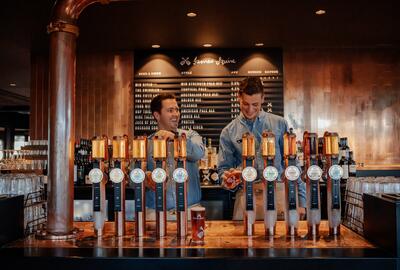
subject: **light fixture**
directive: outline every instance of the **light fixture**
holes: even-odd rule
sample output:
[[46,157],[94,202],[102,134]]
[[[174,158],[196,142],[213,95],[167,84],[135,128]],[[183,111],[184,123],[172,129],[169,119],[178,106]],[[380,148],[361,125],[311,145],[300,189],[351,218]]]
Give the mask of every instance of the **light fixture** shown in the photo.
[[326,11],[322,9],[318,10],[314,13],[318,15],[322,15],[326,14]]
[[208,43],[204,44],[203,43],[203,47],[212,47],[212,44]]
[[14,87],[16,87],[16,83],[10,83],[9,86]]
[[160,45],[156,44],[154,44],[150,47],[155,48],[160,48]]
[[197,13],[193,12],[188,12],[186,15],[191,18],[192,18],[197,16]]
[[255,46],[258,47],[264,46],[264,43],[258,42],[260,43],[255,43]]

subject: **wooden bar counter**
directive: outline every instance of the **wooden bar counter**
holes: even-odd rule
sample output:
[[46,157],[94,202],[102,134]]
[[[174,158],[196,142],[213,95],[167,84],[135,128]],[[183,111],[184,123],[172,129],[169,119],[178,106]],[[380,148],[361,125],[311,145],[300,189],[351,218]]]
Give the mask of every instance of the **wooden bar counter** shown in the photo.
[[185,240],[181,240],[176,237],[175,222],[168,222],[168,236],[161,240],[157,240],[153,235],[155,224],[151,223],[146,224],[150,235],[140,240],[133,238],[133,222],[127,222],[127,236],[120,238],[113,237],[113,222],[106,223],[105,236],[101,239],[96,239],[93,234],[92,223],[78,222],[74,224],[79,230],[76,240],[60,241],[37,240],[32,236],[8,245],[0,249],[0,260],[10,268],[19,265],[31,264],[40,269],[108,269],[117,267],[121,269],[189,269],[241,269],[245,267],[249,269],[265,268],[272,269],[278,268],[287,269],[319,269],[324,264],[330,269],[396,269],[398,259],[370,243],[362,237],[342,225],[341,235],[337,237],[328,236],[327,221],[322,221],[320,229],[320,236],[315,239],[309,239],[306,235],[307,229],[305,221],[300,222],[299,237],[292,239],[285,236],[285,222],[277,222],[277,236],[270,238],[264,237],[264,227],[262,222],[257,222],[255,228],[255,236],[251,237],[244,236],[242,222],[228,221],[207,221],[206,225],[204,245],[194,245],[191,241],[190,236]]

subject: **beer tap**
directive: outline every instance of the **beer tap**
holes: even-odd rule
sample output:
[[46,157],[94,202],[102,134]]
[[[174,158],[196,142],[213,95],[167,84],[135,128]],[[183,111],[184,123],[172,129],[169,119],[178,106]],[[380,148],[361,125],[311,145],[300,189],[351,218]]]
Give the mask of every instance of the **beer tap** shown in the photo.
[[261,144],[262,154],[264,161],[264,165],[263,176],[264,180],[263,184],[264,204],[264,214],[265,236],[274,236],[277,218],[276,203],[276,181],[278,177],[279,173],[277,169],[274,165],[275,153],[275,134],[269,131],[264,131],[262,135],[262,139]]
[[157,238],[161,238],[166,236],[167,230],[167,221],[166,217],[167,213],[166,204],[166,187],[167,175],[166,170],[167,148],[167,140],[160,136],[154,136],[153,141],[153,156],[155,164],[155,169],[151,172],[152,181],[156,182],[155,199],[156,221],[156,234]]
[[297,236],[298,223],[299,219],[298,209],[297,186],[297,181],[300,176],[300,169],[296,165],[296,157],[297,153],[296,136],[290,128],[290,132],[286,132],[284,135],[284,146],[285,172],[286,183],[285,184],[285,199],[286,197],[285,217],[287,229],[287,235],[292,236]]
[[105,163],[108,159],[108,153],[107,149],[108,145],[108,140],[106,136],[101,137],[94,137],[92,140],[92,153],[93,167],[89,173],[89,179],[92,184],[93,215],[94,219],[94,230],[97,237],[102,237],[104,233],[104,227],[106,216],[106,199],[105,192],[106,194],[105,185],[107,181],[104,173],[105,169]]
[[332,237],[340,234],[341,212],[341,203],[340,184],[340,180],[343,174],[343,169],[338,165],[339,147],[338,140],[339,142],[339,136],[337,133],[333,133],[325,132],[324,137],[324,154],[326,157],[327,166],[328,170],[327,179],[327,198],[329,233]]
[[318,137],[316,133],[309,133],[305,130],[303,137],[303,147],[305,163],[306,179],[307,215],[308,235],[314,237],[319,235],[319,227],[321,219],[320,194],[320,187],[319,182],[322,176],[322,169],[318,165],[317,154],[318,156]]
[[118,237],[125,235],[125,190],[126,182],[125,177],[126,163],[129,157],[129,151],[128,153],[129,143],[128,138],[125,134],[124,136],[114,136],[112,142],[112,156],[114,163],[114,168],[109,172],[110,179],[113,183],[114,191],[114,201],[115,223],[115,232]]
[[130,173],[130,178],[133,183],[135,199],[135,231],[134,233],[135,237],[141,237],[145,236],[146,232],[146,210],[145,201],[146,203],[145,194],[145,183],[146,173],[145,175],[147,160],[147,138],[144,136],[138,136],[133,139],[132,144],[132,151],[133,169]]
[[186,146],[187,142],[185,133],[180,136],[175,136],[174,141],[174,156],[176,168],[173,172],[173,179],[176,183],[176,197],[177,219],[177,236],[181,238],[185,238],[187,234],[187,221],[188,217],[187,212],[187,187],[188,173],[186,170],[186,164],[187,150]]
[[256,216],[255,201],[254,191],[253,184],[257,177],[257,171],[255,168],[255,136],[249,133],[245,133],[242,137],[242,162],[243,166],[242,175],[244,191],[244,201],[245,209],[243,217],[244,223],[244,230],[246,235],[251,236],[254,234],[254,225]]

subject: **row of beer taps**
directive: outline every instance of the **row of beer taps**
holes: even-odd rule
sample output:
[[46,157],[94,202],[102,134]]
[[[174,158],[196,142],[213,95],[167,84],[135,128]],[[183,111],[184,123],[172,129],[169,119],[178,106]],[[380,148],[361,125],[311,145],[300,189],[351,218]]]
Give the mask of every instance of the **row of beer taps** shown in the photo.
[[[125,188],[129,177],[132,182],[134,192],[134,206],[135,220],[134,237],[142,237],[146,236],[146,207],[145,188],[148,139],[144,136],[140,136],[133,138],[131,146],[131,158],[129,158],[129,140],[127,136],[114,136],[112,140],[112,153],[111,158],[114,164],[113,168],[109,172],[109,178],[113,185],[114,191],[115,235],[119,237],[126,235],[125,208]],[[105,163],[108,162],[108,139],[105,135],[101,137],[96,137],[92,139],[92,152],[93,168],[89,173],[89,178],[92,184],[92,190],[94,226],[94,231],[97,237],[103,236],[106,217],[106,199],[105,194],[106,190],[105,185],[107,181],[105,170]],[[168,177],[166,170],[167,148],[167,140],[162,137],[155,136],[152,141],[153,145],[153,156],[155,168],[151,173],[151,179],[155,184],[155,201],[156,223],[156,237],[161,238],[166,236],[167,231],[166,184]],[[174,147],[174,152],[175,168],[172,174],[172,180],[176,183],[177,237],[186,237],[187,233],[187,182],[189,177],[186,168],[186,135],[175,136],[173,141]],[[129,175],[127,169],[129,161],[131,163]]]
[[[133,185],[135,196],[135,220],[134,237],[146,237],[146,204],[145,187],[148,141],[144,135],[133,138],[131,146],[131,159],[129,152],[129,140],[127,136],[115,136],[112,140],[112,153],[111,158],[115,164],[109,172],[109,178],[113,185],[114,191],[115,235],[119,237],[126,235],[125,208],[125,187],[129,177]],[[276,236],[277,208],[277,182],[280,174],[274,164],[276,152],[276,135],[268,130],[262,133],[261,152],[264,162],[262,177],[258,177],[255,165],[256,152],[254,135],[246,132],[242,138],[242,161],[243,169],[241,175],[244,191],[244,234],[248,236],[254,235],[254,226],[256,217],[255,208],[254,182],[257,178],[261,178],[263,185],[264,207],[264,224],[266,236]],[[318,236],[321,219],[320,183],[323,172],[317,163],[318,149],[318,138],[316,133],[310,133],[306,131],[303,136],[303,146],[305,158],[305,167],[307,214],[308,236]],[[285,198],[285,209],[286,235],[294,237],[298,235],[299,219],[298,187],[297,182],[302,173],[296,163],[297,154],[296,135],[291,131],[284,134],[283,142],[285,167],[284,172]],[[343,172],[338,163],[339,152],[338,145],[338,133],[325,132],[323,154],[326,158],[328,166],[327,179],[327,200],[329,232],[331,236],[340,234],[341,211],[340,180]],[[108,140],[106,136],[92,138],[92,152],[93,168],[89,173],[89,178],[92,184],[93,194],[93,205],[94,227],[95,234],[99,237],[103,236],[106,217],[106,208],[105,185],[107,178],[105,172],[105,164],[108,160]],[[154,162],[154,169],[151,173],[151,179],[155,184],[156,237],[161,238],[167,236],[166,183],[169,179],[166,171],[167,149],[167,139],[156,136],[152,139],[153,149],[152,155]],[[174,138],[174,169],[172,177],[175,182],[176,190],[177,236],[184,239],[187,234],[187,183],[189,176],[186,170],[186,159],[187,155],[186,136],[183,134]],[[127,169],[129,162],[131,169],[128,174]]]
[[[318,165],[318,137],[316,133],[310,133],[306,131],[303,136],[303,146],[305,158],[305,170],[307,213],[308,236],[319,236],[319,227],[321,219],[320,182],[323,172]],[[285,210],[286,234],[293,237],[298,236],[299,218],[298,187],[297,183],[301,176],[301,172],[296,162],[297,156],[296,134],[291,130],[284,134],[283,141],[285,167],[284,172],[285,198]],[[264,224],[266,236],[274,236],[276,232],[277,210],[277,194],[276,185],[279,175],[278,169],[274,165],[276,146],[275,134],[269,131],[264,131],[262,135],[261,148],[261,154],[264,160],[264,169],[262,175],[264,202]],[[340,234],[341,209],[340,180],[343,174],[342,169],[338,164],[339,151],[338,146],[339,137],[337,133],[325,132],[324,139],[323,155],[326,157],[328,166],[327,179],[327,199],[329,234],[336,235]],[[255,138],[253,134],[247,133],[242,136],[242,155],[243,161],[242,179],[244,191],[244,202],[245,208],[244,219],[244,234],[250,236],[254,234],[255,215],[253,183],[257,178],[257,172],[253,165],[256,157]]]

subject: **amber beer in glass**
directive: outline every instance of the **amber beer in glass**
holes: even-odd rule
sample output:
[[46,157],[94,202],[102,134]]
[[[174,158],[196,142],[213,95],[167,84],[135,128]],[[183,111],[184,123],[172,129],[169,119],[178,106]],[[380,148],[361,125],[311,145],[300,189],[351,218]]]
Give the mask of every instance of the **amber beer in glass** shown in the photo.
[[191,208],[191,215],[192,235],[192,242],[196,244],[203,244],[204,242],[205,228],[205,208],[200,206],[195,207]]

